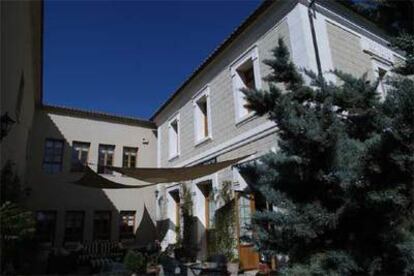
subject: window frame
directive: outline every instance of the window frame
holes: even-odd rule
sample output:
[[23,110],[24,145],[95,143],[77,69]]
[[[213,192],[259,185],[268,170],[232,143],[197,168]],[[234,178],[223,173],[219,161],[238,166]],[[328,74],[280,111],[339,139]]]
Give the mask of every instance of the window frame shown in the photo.
[[[181,134],[180,127],[180,114],[177,114],[171,118],[168,123],[168,157],[169,161],[175,159],[180,156],[180,152],[181,148],[180,143]],[[171,133],[173,126],[172,126],[175,121],[177,125],[176,140],[176,153],[172,152],[172,148],[171,144],[172,140],[171,137]]]
[[[74,141],[72,143],[71,166],[71,172],[81,172],[85,171],[85,167],[88,166],[89,159],[90,147],[91,143],[90,142]],[[83,165],[81,161],[79,158],[79,151],[77,151],[78,153],[77,162],[75,163],[74,157],[73,155],[75,150],[75,146],[76,144],[79,145],[83,145],[87,146],[86,161],[85,165],[84,163]]]
[[248,228],[252,223],[252,216],[255,211],[254,204],[254,197],[250,194],[246,194],[242,192],[238,192],[237,201],[237,207],[238,233],[238,237],[240,245],[248,245],[252,243],[242,239],[244,238],[252,238],[253,234],[253,230]]
[[[125,168],[135,168],[137,167],[138,155],[139,148],[137,147],[124,146],[123,148],[122,157],[122,167]],[[129,154],[127,155],[128,157],[128,164],[129,165],[125,166],[125,162],[126,152],[128,152],[129,151],[134,151],[135,155],[135,162],[134,166],[131,166],[131,156],[133,155]]]
[[[64,148],[65,144],[64,143],[64,139],[50,138],[46,138],[44,144],[43,160],[42,165],[42,171],[48,174],[53,174],[58,173],[63,171]],[[60,160],[59,162],[51,161],[46,161],[46,154],[47,144],[49,141],[54,143],[53,144],[60,142],[62,146],[61,147],[60,156]],[[45,170],[45,165],[59,165],[59,170],[55,172]],[[54,146],[53,149],[55,148]]]
[[236,126],[257,115],[254,111],[249,111],[243,106],[246,101],[244,99],[244,93],[240,91],[243,88],[238,78],[241,78],[237,70],[244,66],[249,60],[252,64],[253,73],[254,77],[255,87],[258,90],[262,89],[262,81],[261,77],[260,68],[259,53],[257,45],[254,45],[248,50],[235,60],[230,66],[230,74],[232,85],[233,94],[234,102],[235,118],[235,122]]
[[[193,98],[193,108],[194,130],[194,145],[197,146],[205,142],[213,139],[212,130],[211,106],[210,95],[210,89],[209,85],[207,85],[199,91]],[[204,125],[204,127],[207,131],[207,135],[202,136],[199,131],[200,127],[200,120],[199,115],[201,111],[199,105],[199,103],[202,98],[205,98],[206,104],[206,110],[207,126]]]
[[[114,164],[116,146],[115,145],[105,144],[99,144],[98,147],[98,156],[97,169],[97,173],[99,174],[112,175],[113,173],[113,171],[105,168],[105,166],[109,166],[106,164],[100,164],[101,156],[101,147],[108,147],[106,148],[112,147],[113,150],[112,155],[112,162],[111,166],[115,165]],[[108,159],[107,158],[106,156],[104,160]],[[104,163],[106,163],[105,160]],[[101,169],[102,168],[104,169]]]
[[[136,214],[137,214],[136,210],[121,210],[119,213],[119,240],[124,240],[133,239],[135,235],[136,227]],[[132,232],[130,234],[129,230],[128,232],[121,231],[123,230],[123,224],[125,221],[123,220],[123,216],[128,216],[127,221],[126,219],[127,225],[131,218],[129,217],[133,216]],[[127,227],[130,227],[128,224]]]

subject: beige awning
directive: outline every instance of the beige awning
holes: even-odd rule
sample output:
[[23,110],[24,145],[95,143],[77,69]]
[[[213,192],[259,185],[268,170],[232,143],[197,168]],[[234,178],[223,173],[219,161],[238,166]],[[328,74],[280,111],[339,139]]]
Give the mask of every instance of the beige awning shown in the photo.
[[186,167],[160,168],[131,168],[109,167],[110,169],[130,177],[151,183],[166,183],[186,181],[195,179],[212,174],[227,167],[236,163],[244,159],[249,156],[245,156],[237,158],[210,164],[203,164]]
[[132,185],[128,185],[115,182],[112,181],[98,174],[94,171],[88,167],[86,167],[85,172],[81,178],[73,182],[75,184],[80,185],[86,187],[94,188],[107,189],[113,189],[136,188],[143,188],[148,186],[155,185],[155,184]]
[[87,187],[95,188],[108,189],[138,188],[142,188],[160,183],[182,182],[195,179],[212,174],[234,164],[235,164],[249,156],[244,156],[238,158],[210,164],[203,164],[186,167],[170,168],[131,168],[109,167],[107,168],[127,176],[133,178],[146,182],[149,184],[135,185],[128,185],[115,182],[98,174],[88,167],[86,167],[86,171],[82,177],[74,182],[75,184]]

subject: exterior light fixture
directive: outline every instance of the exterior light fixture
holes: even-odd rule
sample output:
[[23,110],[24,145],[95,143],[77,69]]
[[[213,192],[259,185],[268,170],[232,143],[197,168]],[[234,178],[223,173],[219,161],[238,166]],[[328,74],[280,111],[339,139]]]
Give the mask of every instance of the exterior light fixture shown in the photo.
[[155,198],[158,198],[159,192],[159,190],[155,190]]
[[16,122],[9,116],[7,112],[2,115],[1,114],[0,121],[1,127],[0,140],[2,140],[10,131],[12,127]]

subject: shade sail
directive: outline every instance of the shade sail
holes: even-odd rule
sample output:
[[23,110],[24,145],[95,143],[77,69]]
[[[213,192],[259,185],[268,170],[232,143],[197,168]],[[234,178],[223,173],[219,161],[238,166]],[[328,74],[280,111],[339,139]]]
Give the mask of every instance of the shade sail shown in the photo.
[[169,168],[131,168],[109,167],[108,168],[132,178],[138,179],[148,183],[140,185],[128,185],[115,182],[98,174],[88,167],[85,168],[85,172],[81,178],[72,183],[79,185],[86,187],[105,189],[143,188],[161,183],[166,183],[186,181],[195,179],[212,174],[244,159],[249,156],[245,156],[211,164],[201,164],[187,167]]
[[143,188],[148,186],[155,185],[155,184],[132,185],[129,185],[117,183],[110,180],[104,177],[103,177],[95,172],[87,166],[86,168],[85,166],[85,172],[81,178],[73,182],[75,184],[80,185],[86,187],[94,188],[109,189],[113,189],[134,188]]
[[251,155],[248,155],[237,158],[220,162],[209,164],[203,164],[186,167],[162,168],[131,168],[109,167],[108,168],[115,171],[130,177],[151,183],[165,183],[186,181],[195,179],[212,174],[227,167],[236,163]]

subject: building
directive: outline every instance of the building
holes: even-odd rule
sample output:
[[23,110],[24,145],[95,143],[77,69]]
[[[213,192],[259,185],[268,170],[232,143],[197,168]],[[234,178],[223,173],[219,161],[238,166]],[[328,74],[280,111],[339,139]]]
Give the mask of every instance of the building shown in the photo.
[[[297,66],[318,72],[318,66],[327,79],[337,81],[329,70],[338,69],[359,76],[367,72],[370,79],[385,75],[393,64],[400,61],[401,56],[390,49],[385,35],[368,21],[333,1],[318,1],[309,9],[309,1],[266,1],[230,35],[156,112],[151,119],[158,127],[158,166],[163,167],[185,166],[208,162],[222,161],[235,157],[252,154],[251,158],[255,158],[271,150],[277,150],[277,126],[263,117],[258,117],[244,107],[244,100],[240,88],[253,86],[259,89],[267,89],[267,84],[261,79],[269,73],[269,68],[263,64],[263,60],[270,58],[271,51],[277,44],[278,38],[282,38],[289,49],[292,59]],[[231,181],[236,194],[238,214],[239,235],[246,234],[245,226],[249,224],[251,211],[264,205],[259,198],[243,193],[246,183],[235,168],[228,168],[208,177],[186,183],[191,192],[194,204],[193,211],[199,223],[196,238],[199,259],[207,258],[209,241],[206,232],[212,226],[211,219],[214,214],[214,208],[219,208],[217,199],[211,204],[212,197],[217,197],[224,181]],[[175,225],[180,222],[177,202],[183,186],[177,183],[159,185],[158,210],[157,216],[160,220],[168,218]],[[239,241],[238,250],[240,261],[245,268],[257,267],[258,256],[248,244]],[[165,243],[174,243],[176,239],[175,227],[171,227],[165,239]],[[385,93],[381,83],[378,93]]]
[[[132,183],[136,181],[105,171],[100,165],[152,167],[178,167],[211,163],[246,155],[252,160],[271,150],[277,151],[277,126],[265,118],[257,116],[243,106],[245,101],[240,89],[244,87],[268,88],[262,78],[270,72],[263,60],[268,59],[279,38],[284,40],[296,65],[322,74],[331,81],[336,81],[330,70],[337,69],[359,76],[367,72],[369,79],[383,78],[394,64],[402,61],[403,57],[389,47],[387,36],[370,22],[334,1],[291,0],[287,1],[265,1],[194,71],[149,120],[143,120],[61,107],[47,106],[41,102],[40,76],[41,56],[41,32],[38,26],[32,38],[33,52],[25,50],[33,62],[23,66],[38,68],[30,77],[32,84],[30,93],[37,96],[21,110],[28,113],[26,119],[19,122],[1,143],[7,157],[16,161],[26,184],[32,191],[26,205],[38,214],[40,234],[44,241],[59,246],[67,242],[101,239],[120,240],[133,234],[144,242],[156,238],[161,239],[163,247],[177,242],[177,230],[182,223],[180,207],[183,197],[183,186],[187,187],[193,203],[192,212],[196,222],[194,241],[198,248],[197,259],[207,258],[209,241],[208,230],[214,227],[214,213],[222,204],[218,196],[225,182],[230,182],[237,204],[237,235],[249,234],[247,229],[252,211],[263,206],[260,198],[245,193],[246,183],[236,168],[228,168],[212,175],[184,183],[163,183],[156,187],[130,191],[93,190],[68,183],[80,175],[78,161],[86,163],[94,170],[115,182]],[[20,97],[21,76],[1,76],[8,81],[2,93],[7,99],[1,113],[17,110],[13,102],[24,102]],[[245,269],[257,267],[259,257],[250,244],[241,242],[237,236],[237,253]],[[27,5],[6,2],[2,10]],[[386,94],[386,86],[380,82],[377,93]],[[21,24],[25,25],[28,15],[21,9]],[[19,140],[19,145],[27,145],[14,152],[14,142]],[[2,34],[11,35],[8,27],[2,25]],[[22,45],[20,40],[8,40],[11,45]],[[40,17],[36,20],[37,26],[42,22]],[[156,224],[158,231],[151,231]],[[17,20],[7,17],[3,20]]]
[[[130,184],[135,184],[140,181],[114,174],[103,167],[107,165],[130,167],[152,167],[156,165],[156,129],[154,123],[137,119],[111,116],[106,114],[44,105],[36,110],[30,144],[30,150],[28,162],[30,168],[27,172],[30,195],[27,200],[27,206],[37,212],[38,219],[42,224],[42,240],[58,246],[71,242],[91,241],[96,239],[115,240],[128,240],[136,236],[144,245],[155,238],[155,224],[148,222],[155,221],[155,188],[126,190],[96,189],[84,187],[70,183],[82,176],[86,164],[94,170],[116,182]],[[145,220],[146,225],[141,225],[141,233],[136,233],[145,212],[152,220]]]

